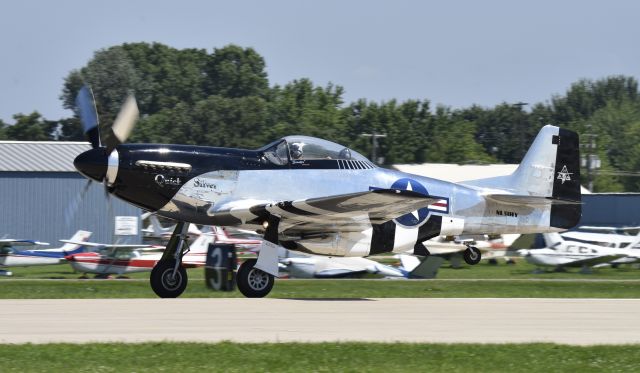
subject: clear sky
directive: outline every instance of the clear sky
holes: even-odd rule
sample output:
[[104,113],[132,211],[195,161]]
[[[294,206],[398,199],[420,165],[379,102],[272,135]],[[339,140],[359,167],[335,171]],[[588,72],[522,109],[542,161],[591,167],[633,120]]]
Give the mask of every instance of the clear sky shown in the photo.
[[640,77],[640,2],[631,0],[585,1],[538,0],[534,1],[498,0],[467,1],[349,0],[292,1],[238,0],[229,1],[161,0],[60,0],[56,1],[9,0],[0,2],[0,119],[13,124],[12,114],[37,111],[50,120],[70,116],[59,100],[64,78],[71,70],[83,67],[97,50],[126,42],[160,42],[176,48],[196,47],[209,50],[232,43],[255,49],[265,58],[270,84],[283,84],[304,76],[323,86],[330,82],[344,87],[346,103],[361,98],[377,101],[390,100],[423,99],[457,108],[476,104],[492,106],[502,102],[545,102],[554,94],[563,94],[571,83],[581,78],[598,79],[615,73]]

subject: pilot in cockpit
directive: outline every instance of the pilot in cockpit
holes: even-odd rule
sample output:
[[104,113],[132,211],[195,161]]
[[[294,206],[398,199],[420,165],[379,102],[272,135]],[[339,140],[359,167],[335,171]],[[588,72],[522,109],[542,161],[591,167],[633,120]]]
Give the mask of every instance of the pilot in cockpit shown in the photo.
[[300,143],[292,143],[290,146],[290,150],[291,158],[295,160],[303,158],[302,157],[303,153],[302,149],[304,144]]

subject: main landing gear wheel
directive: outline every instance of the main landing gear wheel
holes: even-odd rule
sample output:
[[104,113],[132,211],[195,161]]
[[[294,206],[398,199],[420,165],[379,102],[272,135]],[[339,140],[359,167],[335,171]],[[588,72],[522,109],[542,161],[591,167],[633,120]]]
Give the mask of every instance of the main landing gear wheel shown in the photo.
[[243,295],[249,298],[259,298],[264,297],[269,294],[269,293],[273,287],[275,281],[274,276],[254,267],[257,262],[257,259],[249,259],[242,263],[236,275],[237,287]]
[[464,251],[463,256],[463,258],[466,263],[470,265],[474,265],[479,263],[481,259],[481,252],[475,247],[469,247]]
[[178,266],[177,270],[174,271],[176,262],[175,260],[160,260],[152,270],[150,277],[150,283],[153,290],[160,298],[175,298],[181,295],[184,291],[187,285],[188,279],[186,270],[182,266]]

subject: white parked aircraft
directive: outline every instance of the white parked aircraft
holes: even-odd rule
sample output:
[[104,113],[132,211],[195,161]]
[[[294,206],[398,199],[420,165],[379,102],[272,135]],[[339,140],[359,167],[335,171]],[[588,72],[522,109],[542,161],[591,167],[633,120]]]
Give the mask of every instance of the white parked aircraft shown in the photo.
[[[581,226],[574,230],[560,233],[565,240],[587,243],[614,248],[635,248],[640,249],[640,227],[626,227],[620,228],[616,227],[594,226]],[[630,233],[636,232],[636,235]]]
[[414,256],[401,254],[395,257],[401,260],[402,265],[399,267],[385,265],[370,259],[359,257],[330,257],[313,255],[311,256],[289,257],[280,259],[280,263],[286,266],[285,271],[293,278],[340,278],[357,276],[368,273],[380,275],[390,278],[433,278],[443,260],[439,258],[429,258],[421,260]]
[[564,240],[559,233],[545,233],[543,235],[547,247],[540,249],[524,249],[518,250],[519,254],[524,257],[530,263],[540,266],[551,266],[560,269],[566,267],[581,267],[585,268],[622,259],[630,259],[634,261],[640,260],[640,250],[608,247],[582,242],[570,241]]
[[[149,225],[141,230],[145,238],[148,239],[164,241],[165,242],[169,240],[175,228],[175,225],[167,227],[163,226],[156,215],[149,212],[147,212],[141,215],[141,221],[147,220],[149,221]],[[188,235],[192,238],[196,238],[202,234],[201,230],[194,224],[190,224],[188,230]]]
[[[70,238],[76,243],[65,243],[61,248],[41,249],[32,249],[30,250],[18,249],[18,247],[38,246],[45,246],[50,244],[41,242],[29,240],[3,239],[0,240],[0,267],[20,267],[35,266],[59,264],[65,261],[65,256],[71,254],[80,252],[85,249],[80,245],[91,236],[91,232],[79,230]],[[5,270],[1,270],[0,275],[10,276],[11,272]]]
[[495,260],[501,258],[508,262],[513,258],[507,255],[507,250],[520,235],[518,234],[505,234],[496,239],[492,239],[488,236],[484,235],[472,237],[444,237],[440,236],[427,241],[422,244],[429,255],[438,256],[450,261],[453,267],[459,267],[462,262],[463,254],[468,246],[476,247],[481,253],[481,259]]
[[[105,278],[111,275],[123,276],[130,273],[151,271],[157,262],[162,258],[164,247],[145,245],[126,245],[91,243],[83,243],[87,247],[91,247],[92,251],[73,254],[65,257],[73,268],[78,272],[95,274],[99,278]],[[207,251],[208,245],[214,241],[214,235],[209,233],[203,233],[190,245],[189,250],[185,255],[181,265],[185,268],[191,268],[204,265]]]

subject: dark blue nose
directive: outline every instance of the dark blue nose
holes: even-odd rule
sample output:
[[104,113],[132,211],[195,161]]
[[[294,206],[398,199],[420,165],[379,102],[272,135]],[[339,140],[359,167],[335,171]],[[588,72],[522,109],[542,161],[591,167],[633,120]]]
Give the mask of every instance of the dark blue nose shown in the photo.
[[100,182],[104,180],[106,173],[108,160],[105,148],[95,148],[82,153],[75,158],[74,163],[75,168],[82,174],[87,177]]

